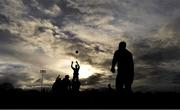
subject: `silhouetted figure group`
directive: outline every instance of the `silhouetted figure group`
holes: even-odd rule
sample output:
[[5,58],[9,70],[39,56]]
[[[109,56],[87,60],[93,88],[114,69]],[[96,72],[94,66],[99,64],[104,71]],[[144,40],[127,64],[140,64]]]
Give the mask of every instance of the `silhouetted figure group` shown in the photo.
[[126,49],[126,43],[124,42],[120,42],[119,45],[119,49],[115,51],[114,56],[112,62],[111,72],[115,73],[115,69],[116,63],[118,68],[117,72],[118,71],[116,79],[116,89],[117,91],[122,93],[123,92],[123,88],[125,85],[125,93],[130,93],[132,92],[131,88],[132,82],[133,84],[134,74],[134,65],[132,53]]
[[[132,93],[131,86],[133,82],[134,78],[134,66],[133,57],[132,53],[128,50],[126,48],[126,43],[124,42],[120,42],[119,45],[119,49],[115,51],[112,62],[111,72],[114,73],[115,73],[115,69],[116,63],[118,68],[117,70],[118,74],[117,72],[116,83],[116,89],[118,92],[119,93],[124,93],[122,92],[128,93]],[[71,82],[68,75],[66,75],[61,81],[60,75],[57,77],[55,82],[53,85],[52,89],[56,94],[63,93],[67,93],[71,91],[73,93],[78,93],[80,88],[81,82],[80,84],[79,77],[79,72],[80,66],[76,60],[75,68],[73,65],[74,63],[72,60],[71,64],[71,68],[72,68],[74,72],[73,73],[73,77]],[[111,86],[109,83],[108,87],[110,91],[112,90]]]
[[77,75],[79,75],[79,71],[80,67],[77,61],[76,60],[76,65],[77,66],[73,67],[73,61],[71,64],[71,68],[74,70],[72,82],[71,80],[70,82],[69,75],[65,75],[65,76],[61,81],[60,75],[57,76],[59,77],[57,77],[55,82],[52,87],[52,90],[54,94],[58,95],[69,94],[69,93],[76,94],[79,92],[80,86],[81,84],[79,80],[79,76]]
[[60,75],[57,76],[59,77],[57,77],[55,82],[52,87],[52,91],[55,93],[53,94],[57,94],[61,92],[62,90],[62,81],[60,77]]

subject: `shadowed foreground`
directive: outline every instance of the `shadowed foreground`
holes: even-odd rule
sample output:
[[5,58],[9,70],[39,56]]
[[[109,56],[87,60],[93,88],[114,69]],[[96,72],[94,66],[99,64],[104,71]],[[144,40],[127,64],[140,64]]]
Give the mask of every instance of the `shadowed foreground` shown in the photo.
[[89,90],[81,92],[77,95],[69,94],[67,96],[63,95],[56,96],[54,95],[50,92],[41,92],[33,90],[26,90],[26,91],[18,89],[14,89],[12,90],[0,91],[0,100],[1,108],[180,108],[180,105],[178,99],[180,99],[180,94],[176,93],[143,93],[137,92],[127,96],[125,95],[122,96],[117,94],[114,90],[110,91],[106,90],[107,89],[97,90]]

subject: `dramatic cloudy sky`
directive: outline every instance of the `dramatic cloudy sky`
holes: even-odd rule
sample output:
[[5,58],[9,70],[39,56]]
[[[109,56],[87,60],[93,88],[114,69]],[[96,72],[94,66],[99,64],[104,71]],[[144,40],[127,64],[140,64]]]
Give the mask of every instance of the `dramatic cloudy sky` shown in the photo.
[[[0,0],[0,79],[0,83],[6,82],[10,82],[15,85],[13,86],[25,88],[37,87],[40,83],[41,74],[39,73],[40,69],[46,69],[47,73],[44,75],[45,79],[44,81],[45,85],[51,85],[58,74],[61,74],[62,77],[68,73],[72,79],[72,71],[70,67],[71,61],[79,61],[81,66],[80,73],[80,77],[84,88],[99,87],[105,87],[109,82],[113,85],[116,74],[109,72],[114,51],[117,49],[119,41],[127,41],[127,48],[134,54],[135,70],[135,79],[133,85],[133,90],[150,91],[180,91],[180,46],[179,48],[180,42],[180,0]],[[79,50],[79,54],[75,54],[75,50]]]

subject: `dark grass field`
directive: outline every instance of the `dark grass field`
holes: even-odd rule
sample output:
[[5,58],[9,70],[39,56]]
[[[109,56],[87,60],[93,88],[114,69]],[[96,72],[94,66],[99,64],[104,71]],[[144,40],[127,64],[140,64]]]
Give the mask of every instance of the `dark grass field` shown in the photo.
[[165,93],[161,92],[157,93],[146,93],[136,92],[132,94],[129,95],[125,94],[117,94],[114,90],[110,91],[106,90],[89,90],[81,92],[80,93],[75,95],[74,94],[70,94],[62,95],[64,94],[56,95],[55,95],[50,92],[41,92],[34,90],[25,90],[27,91],[15,89],[14,90],[2,91],[0,91],[0,108],[40,108],[44,109],[49,108],[78,109],[100,108],[104,109],[108,108],[140,108],[138,109],[145,108],[159,108],[163,109],[170,108],[180,108],[180,94],[176,93]]

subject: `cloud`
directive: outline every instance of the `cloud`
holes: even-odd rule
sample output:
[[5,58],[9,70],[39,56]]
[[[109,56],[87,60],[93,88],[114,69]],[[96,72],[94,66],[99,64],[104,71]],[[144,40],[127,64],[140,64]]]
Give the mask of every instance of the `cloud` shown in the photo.
[[0,24],[7,23],[9,23],[10,19],[9,21],[9,18],[2,14],[0,14]]
[[107,87],[108,84],[112,84],[114,87],[114,84],[112,82],[113,79],[114,81],[115,77],[111,75],[112,76],[107,76],[104,72],[103,74],[101,73],[96,73],[91,76],[85,79],[81,79],[80,81],[82,86],[90,86],[94,88],[103,87]]
[[149,52],[144,55],[139,59],[141,59],[145,61],[149,61],[154,63],[163,62],[161,61],[167,62],[165,61],[175,60],[179,59],[179,56],[180,54],[178,50],[179,50],[179,48],[175,46],[175,47],[157,48],[159,47],[155,48],[154,48]]
[[11,64],[1,63],[0,66],[0,79],[1,79],[0,83],[2,83],[6,82],[11,83],[16,87],[22,86],[22,84],[26,82],[31,82],[29,81],[33,80],[29,73],[26,72],[28,71],[26,71],[28,67],[24,65],[20,64]]
[[93,75],[86,79],[82,80],[81,81],[82,85],[86,84],[87,85],[94,85],[98,83],[100,82],[98,81],[101,81],[102,74],[95,74],[97,75]]
[[[146,88],[143,86],[152,87],[158,82],[157,88],[163,88],[165,84],[171,88],[173,81],[177,82],[178,87],[178,72],[180,71],[176,65],[178,65],[179,54],[179,16],[180,8],[178,0],[147,0],[134,1],[130,0],[93,0],[89,1],[85,0],[55,0],[51,1],[47,0],[21,0],[17,1],[7,0],[2,0],[0,3],[1,12],[0,13],[0,62],[10,64],[19,63],[23,65],[30,66],[32,71],[27,73],[32,77],[34,81],[39,79],[38,73],[40,68],[45,68],[53,74],[47,74],[46,78],[49,85],[59,72],[71,74],[69,64],[73,60],[79,60],[83,64],[89,65],[98,70],[102,70],[102,72],[98,74],[95,73],[86,80],[82,80],[83,84],[96,86],[100,85],[113,82],[115,75],[111,76],[109,70],[114,51],[118,48],[118,43],[123,40],[127,42],[127,47],[134,54],[135,66],[135,82],[134,87],[141,88]],[[18,80],[27,78],[25,77],[21,77],[19,73]],[[80,54],[74,54],[77,49]],[[22,75],[27,72],[23,71]],[[2,72],[3,75],[6,72]]]

